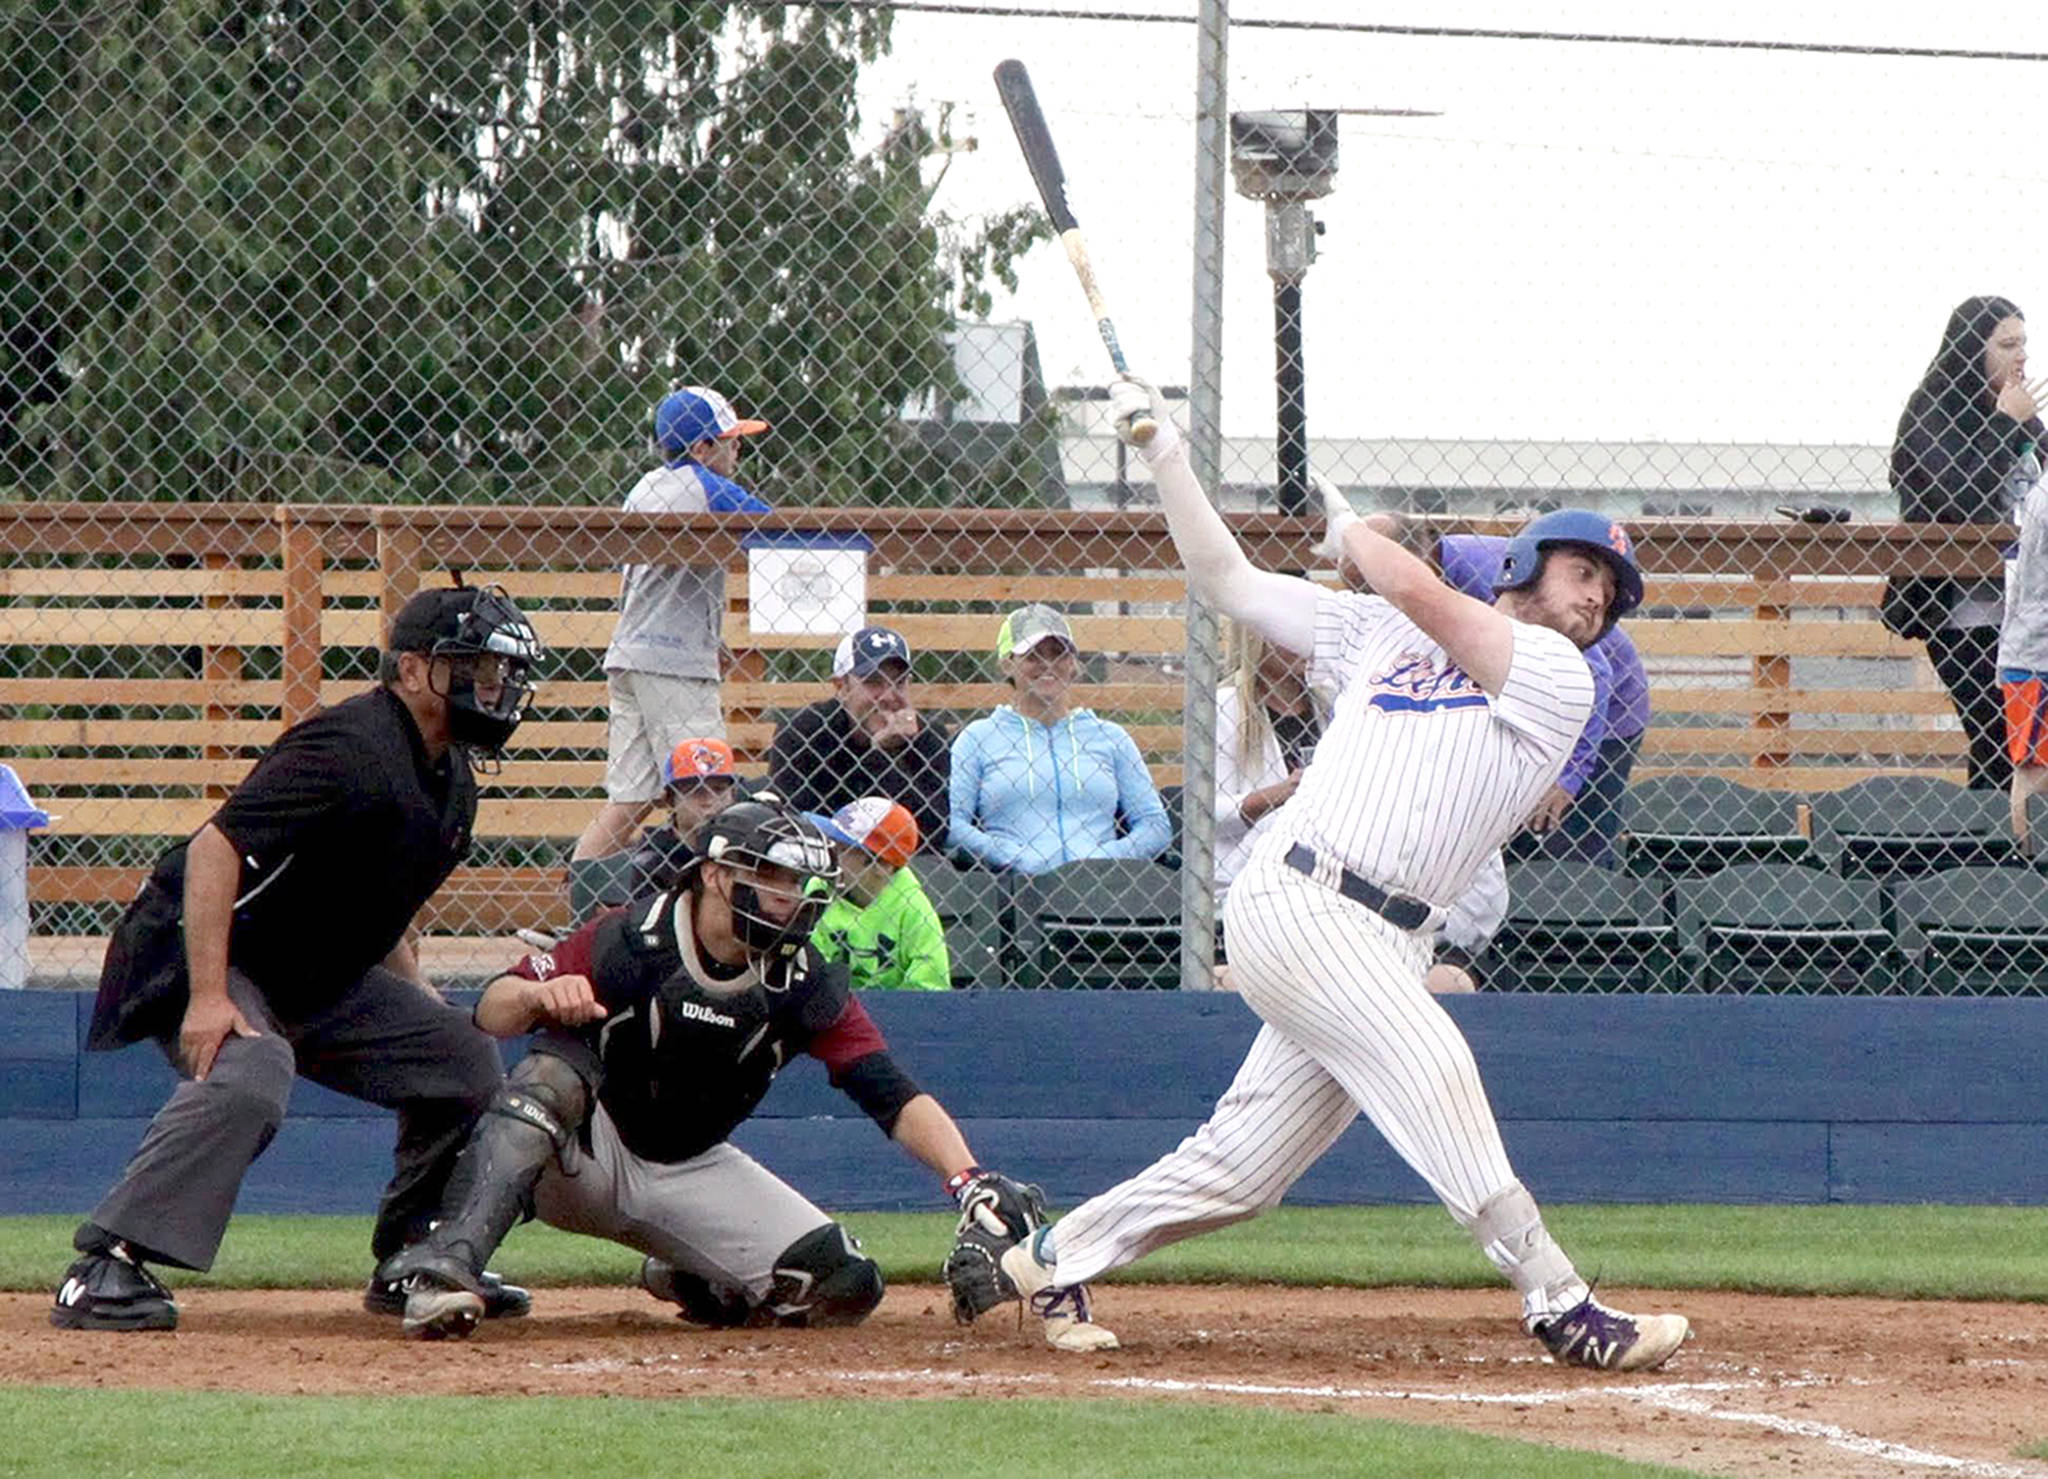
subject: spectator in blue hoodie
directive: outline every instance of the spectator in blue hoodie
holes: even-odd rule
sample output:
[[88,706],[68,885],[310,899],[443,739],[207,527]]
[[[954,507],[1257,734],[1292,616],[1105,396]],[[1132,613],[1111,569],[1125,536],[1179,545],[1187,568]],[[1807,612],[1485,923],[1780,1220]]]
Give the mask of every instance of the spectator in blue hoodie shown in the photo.
[[1150,859],[1162,853],[1170,841],[1170,823],[1136,744],[1121,726],[1072,705],[1072,690],[1079,671],[1078,652],[1066,618],[1045,605],[1031,605],[1008,614],[999,630],[996,651],[1000,670],[1015,692],[1014,702],[963,728],[952,745],[949,844],[987,867],[1037,874],[1080,858]]

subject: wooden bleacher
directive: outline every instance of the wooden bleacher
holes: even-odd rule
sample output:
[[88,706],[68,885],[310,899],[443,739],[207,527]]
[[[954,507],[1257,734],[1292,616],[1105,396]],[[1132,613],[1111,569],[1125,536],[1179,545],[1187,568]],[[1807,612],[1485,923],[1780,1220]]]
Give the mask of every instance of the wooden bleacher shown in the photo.
[[[746,526],[712,516],[635,516],[608,509],[374,508],[95,504],[0,506],[13,561],[0,576],[0,751],[58,823],[38,846],[30,895],[47,915],[56,904],[90,905],[102,923],[135,891],[154,852],[197,826],[283,724],[368,685],[385,617],[441,569],[504,584],[534,617],[559,672],[486,789],[477,832],[487,845],[429,907],[429,929],[470,942],[446,950],[503,950],[474,940],[563,916],[558,864],[599,798],[605,749],[604,687],[597,667],[615,620],[618,564],[631,560],[727,564],[730,734],[748,772],[760,772],[779,715],[830,692],[817,659],[837,637],[763,637],[751,631],[740,535],[753,526],[869,535],[868,619],[895,626],[945,671],[920,685],[921,706],[972,718],[1005,699],[987,658],[999,611],[1035,598],[1065,604],[1094,663],[1082,702],[1129,727],[1162,786],[1180,781],[1182,584],[1158,513],[1045,510],[786,510]],[[2001,531],[1648,520],[1633,525],[1649,580],[1645,614],[1629,626],[1658,680],[1639,774],[1719,772],[1750,784],[1813,792],[1887,770],[1961,774],[1964,743],[1918,643],[1899,642],[1875,620],[1886,571],[1968,574],[1995,567]],[[1904,687],[1800,686],[1798,664],[1825,658],[1896,658],[1914,675]],[[1233,518],[1257,561],[1299,567],[1320,530],[1271,514]],[[73,952],[97,962],[98,941],[74,923],[49,933],[85,935]],[[1442,528],[1507,533],[1505,524],[1445,521]],[[37,940],[39,970],[59,944]]]

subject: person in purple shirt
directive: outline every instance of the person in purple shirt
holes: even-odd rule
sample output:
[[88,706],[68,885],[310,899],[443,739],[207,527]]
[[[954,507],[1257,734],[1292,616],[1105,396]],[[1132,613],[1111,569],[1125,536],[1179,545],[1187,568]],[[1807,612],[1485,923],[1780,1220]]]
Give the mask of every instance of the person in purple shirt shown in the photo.
[[[1551,792],[1507,850],[1510,859],[1543,858],[1579,860],[1613,867],[1620,824],[1620,802],[1650,719],[1647,679],[1642,659],[1626,632],[1618,625],[1584,653],[1596,684],[1593,713]],[[1482,600],[1492,600],[1506,539],[1496,536],[1450,534],[1437,538],[1434,550],[1421,552],[1437,564],[1447,583]]]

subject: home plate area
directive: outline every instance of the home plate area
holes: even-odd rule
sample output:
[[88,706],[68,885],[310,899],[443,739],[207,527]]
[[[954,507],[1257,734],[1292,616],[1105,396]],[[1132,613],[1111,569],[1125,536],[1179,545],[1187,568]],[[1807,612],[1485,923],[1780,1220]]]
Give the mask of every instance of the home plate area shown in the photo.
[[953,1324],[943,1288],[897,1285],[867,1324],[848,1330],[709,1331],[685,1325],[634,1289],[540,1289],[531,1319],[491,1323],[465,1343],[408,1342],[393,1321],[362,1314],[351,1291],[186,1291],[181,1329],[173,1335],[82,1335],[46,1325],[47,1294],[0,1296],[0,1382],[300,1393],[825,1397],[856,1391],[902,1400],[969,1395],[1224,1403],[1366,1416],[1465,1429],[1724,1475],[1862,1476],[1931,1473],[2002,1479],[2048,1479],[2048,1464],[2013,1456],[2048,1437],[2048,1306],[1602,1290],[1621,1308],[1674,1309],[1693,1318],[1694,1338],[1662,1371],[1614,1378],[1556,1365],[1515,1323],[1516,1301],[1505,1291],[1112,1285],[1097,1290],[1096,1316],[1123,1339],[1121,1351],[1075,1356],[1046,1348],[1036,1326],[1001,1308],[968,1329]]

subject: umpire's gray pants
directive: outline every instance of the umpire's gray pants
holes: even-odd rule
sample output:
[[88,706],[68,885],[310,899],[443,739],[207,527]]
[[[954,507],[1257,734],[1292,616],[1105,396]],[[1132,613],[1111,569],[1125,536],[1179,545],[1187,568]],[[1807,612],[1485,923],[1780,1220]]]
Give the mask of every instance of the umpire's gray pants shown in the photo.
[[778,1257],[802,1237],[833,1220],[779,1178],[730,1143],[722,1143],[685,1162],[660,1164],[637,1157],[622,1143],[611,1117],[600,1103],[591,1114],[589,1151],[577,1146],[547,1168],[534,1190],[535,1215],[554,1227],[619,1242],[705,1279],[722,1293],[744,1292],[756,1303],[769,1292]]
[[211,1268],[247,1168],[270,1143],[283,1119],[294,1075],[397,1112],[395,1168],[379,1209],[371,1254],[379,1260],[421,1235],[438,1210],[459,1149],[504,1076],[496,1044],[461,1011],[386,969],[374,968],[329,1007],[303,1022],[280,1023],[257,986],[238,970],[229,970],[229,996],[260,1037],[227,1036],[204,1082],[191,1079],[173,1034],[158,1042],[183,1080],[154,1119],[120,1179],[91,1215],[91,1222],[160,1261],[200,1270]]

